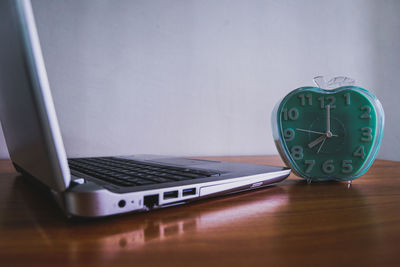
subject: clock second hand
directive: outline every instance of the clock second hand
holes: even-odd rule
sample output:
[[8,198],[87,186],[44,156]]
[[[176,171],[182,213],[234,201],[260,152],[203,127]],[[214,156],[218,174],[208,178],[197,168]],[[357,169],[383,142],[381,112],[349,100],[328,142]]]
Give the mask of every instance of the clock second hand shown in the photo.
[[[313,133],[324,135],[327,133],[315,131],[309,130],[298,128],[295,129],[298,131]],[[331,135],[336,137],[339,135],[333,134]]]

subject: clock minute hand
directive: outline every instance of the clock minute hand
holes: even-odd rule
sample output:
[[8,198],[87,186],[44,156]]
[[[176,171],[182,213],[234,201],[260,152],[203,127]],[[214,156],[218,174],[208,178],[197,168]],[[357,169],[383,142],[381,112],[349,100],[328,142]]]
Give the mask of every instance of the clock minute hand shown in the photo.
[[328,138],[332,138],[330,137],[334,136],[331,131],[331,106],[329,105],[326,106],[327,111],[326,120],[326,137]]
[[327,109],[326,124],[327,127],[326,132],[327,136],[330,132],[331,133],[330,117],[330,105],[327,105],[326,108]]
[[327,138],[326,134],[325,134],[321,136],[307,145],[309,146],[307,147],[312,148],[322,142]]

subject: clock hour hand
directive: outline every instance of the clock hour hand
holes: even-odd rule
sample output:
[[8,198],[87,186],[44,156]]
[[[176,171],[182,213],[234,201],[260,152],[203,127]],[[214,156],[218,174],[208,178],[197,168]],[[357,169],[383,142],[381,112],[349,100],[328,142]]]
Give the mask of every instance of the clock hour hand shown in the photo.
[[328,137],[324,134],[325,135],[322,135],[318,138],[310,143],[308,145],[309,148],[312,148],[322,142]]

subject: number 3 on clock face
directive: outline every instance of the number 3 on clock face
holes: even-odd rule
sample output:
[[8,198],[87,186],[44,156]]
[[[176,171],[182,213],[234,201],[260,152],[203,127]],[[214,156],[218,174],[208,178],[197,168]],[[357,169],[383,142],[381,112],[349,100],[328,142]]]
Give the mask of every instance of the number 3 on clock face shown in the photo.
[[274,109],[272,120],[275,142],[284,162],[291,167],[296,174],[307,179],[316,180],[352,180],[366,172],[374,160],[382,139],[384,120],[383,108],[373,94],[366,90],[355,86],[348,86],[330,90],[313,87],[305,87],[297,89],[288,94]]

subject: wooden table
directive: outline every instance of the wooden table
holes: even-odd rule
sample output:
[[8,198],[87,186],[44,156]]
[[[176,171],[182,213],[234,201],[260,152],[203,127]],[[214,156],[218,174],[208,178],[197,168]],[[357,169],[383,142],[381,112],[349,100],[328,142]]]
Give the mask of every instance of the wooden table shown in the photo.
[[[9,161],[0,161],[0,266],[62,266],[66,265],[89,266],[209,266],[400,266],[400,162],[377,160],[367,174],[353,182],[350,188],[346,183],[319,183],[309,184],[294,176],[276,186],[251,192],[207,200],[187,205],[146,213],[126,215],[91,221],[67,221],[50,197],[31,189],[31,185],[13,170]],[[278,156],[249,156],[245,157],[206,157],[213,159],[253,163],[283,165]]]

